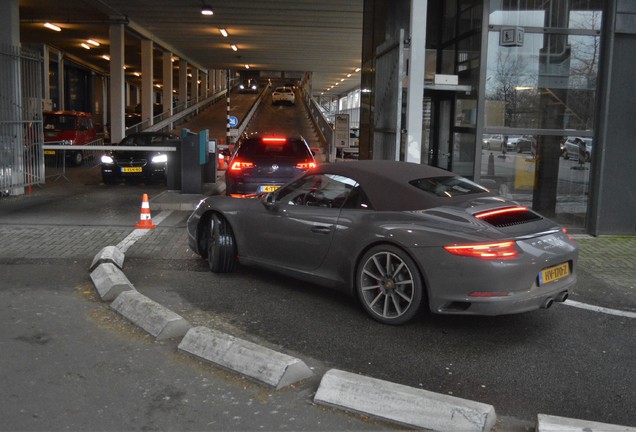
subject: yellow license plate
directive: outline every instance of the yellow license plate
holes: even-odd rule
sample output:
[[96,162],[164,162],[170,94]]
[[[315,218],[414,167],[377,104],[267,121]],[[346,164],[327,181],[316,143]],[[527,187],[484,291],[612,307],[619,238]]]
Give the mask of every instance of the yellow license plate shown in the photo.
[[273,186],[269,185],[271,186],[261,186],[262,193],[263,192],[268,193],[276,191],[279,187],[280,186]]
[[55,155],[56,153],[56,151],[54,150],[44,150],[44,155]]
[[539,284],[542,285],[550,282],[555,281],[570,275],[570,270],[569,263],[564,263],[559,265],[555,266],[542,270],[539,276]]
[[142,167],[122,167],[121,169],[123,173],[137,173],[142,172]]

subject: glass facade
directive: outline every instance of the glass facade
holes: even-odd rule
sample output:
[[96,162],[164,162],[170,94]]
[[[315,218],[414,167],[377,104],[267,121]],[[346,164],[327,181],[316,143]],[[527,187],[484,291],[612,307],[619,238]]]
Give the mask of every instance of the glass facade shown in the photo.
[[524,0],[508,1],[494,0],[490,2],[487,36],[483,124],[480,169],[482,183],[495,187],[500,192],[552,217],[571,227],[583,228],[586,216],[590,166],[594,161],[581,150],[581,160],[568,157],[563,148],[568,137],[589,137],[593,135],[594,112],[599,61],[602,4],[600,0],[576,1],[554,0],[543,2]]

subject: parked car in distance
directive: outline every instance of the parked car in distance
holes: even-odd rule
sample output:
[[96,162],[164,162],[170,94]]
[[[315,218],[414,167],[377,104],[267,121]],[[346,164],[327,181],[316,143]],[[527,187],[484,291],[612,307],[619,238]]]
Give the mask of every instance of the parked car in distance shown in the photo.
[[[52,112],[43,112],[44,143],[55,143],[73,145],[86,145],[96,140],[97,136],[96,129],[93,124],[92,117],[90,113],[74,111],[60,111]],[[72,161],[73,165],[77,166],[81,165],[84,159],[84,152],[80,150],[69,150],[65,150],[65,156]]]
[[251,79],[246,79],[246,80],[239,84],[239,92],[242,93],[257,93],[259,87],[256,79],[250,78]]
[[519,153],[532,151],[532,144],[536,142],[535,138],[530,135],[509,135],[506,140],[506,147],[507,151],[513,151]]
[[295,94],[292,87],[277,87],[272,93],[272,104],[275,105],[282,103],[293,105],[295,104]]
[[580,160],[580,146],[582,143],[585,147],[584,154],[584,162],[591,162],[592,146],[592,138],[586,137],[568,137],[563,144],[564,148],[563,157],[566,159],[570,159]]
[[482,138],[482,148],[490,150],[502,150],[504,139],[503,135],[499,134],[484,134]]
[[169,153],[156,150],[143,150],[144,147],[170,147],[178,145],[180,141],[179,137],[170,133],[154,132],[142,132],[132,134],[124,138],[117,146],[136,147],[140,150],[113,150],[101,156],[101,170],[103,183],[111,184],[126,180],[138,180],[162,182],[166,180],[166,170]]
[[242,196],[265,192],[271,192],[295,177],[308,170],[314,169],[317,165],[310,148],[306,141],[301,137],[251,135],[252,136],[241,139],[232,156],[225,172],[226,195],[235,196]]

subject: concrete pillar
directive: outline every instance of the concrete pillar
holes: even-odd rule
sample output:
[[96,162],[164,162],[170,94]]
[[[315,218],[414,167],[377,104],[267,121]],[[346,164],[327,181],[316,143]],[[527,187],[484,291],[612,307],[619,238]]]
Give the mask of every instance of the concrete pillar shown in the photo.
[[194,104],[198,103],[199,99],[199,92],[200,88],[199,81],[199,72],[198,68],[193,68],[191,81],[192,83],[191,91],[193,103]]
[[188,79],[187,72],[187,62],[184,60],[180,60],[179,65],[179,104],[184,108],[188,106],[188,88],[187,83]]
[[168,111],[170,116],[174,115],[173,114],[173,105],[172,101],[173,97],[173,75],[172,52],[164,51],[163,54],[163,60],[162,64],[163,68],[162,74],[163,92],[162,96],[163,102],[163,110],[164,112]]
[[58,105],[57,110],[64,110],[66,105],[65,102],[65,75],[64,60],[64,56],[62,52],[58,51],[57,55],[58,59],[57,66],[58,64]]
[[142,118],[142,122],[149,126],[153,125],[154,111],[154,98],[153,79],[154,75],[153,66],[153,42],[150,40],[141,40],[141,64],[142,68],[141,77],[141,96]]
[[43,60],[42,75],[42,85],[43,95],[42,93],[43,100],[51,100],[50,89],[50,81],[49,77],[50,69],[50,56],[49,47],[43,44],[42,51]]
[[[21,112],[17,107],[22,105],[21,98],[20,59],[16,56],[6,56],[8,62],[2,66],[4,73],[2,78],[6,81],[0,84],[0,119],[4,123],[2,129],[9,136],[14,137],[11,141],[12,152],[10,154],[12,160],[3,162],[3,164],[12,166],[10,183],[16,185],[24,184],[23,175],[23,133],[21,123]],[[3,12],[0,16],[0,44],[16,53],[18,52],[20,44],[19,29],[19,4],[18,0],[3,1]],[[25,187],[14,187],[9,190],[9,195],[21,195],[25,194]]]
[[124,27],[123,23],[112,23],[110,26],[110,73],[111,80],[110,91],[110,98],[111,102],[110,109],[110,131],[111,141],[115,143],[121,141],[125,136],[125,99],[124,52]]
[[423,96],[424,92],[425,58],[426,36],[427,10],[428,0],[411,0],[410,33],[410,55],[408,83],[406,125],[408,141],[405,157],[407,162],[421,163],[422,141]]

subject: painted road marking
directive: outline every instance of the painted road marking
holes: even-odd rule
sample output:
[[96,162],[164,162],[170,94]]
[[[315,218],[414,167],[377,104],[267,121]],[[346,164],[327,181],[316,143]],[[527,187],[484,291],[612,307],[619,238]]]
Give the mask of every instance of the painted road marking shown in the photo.
[[632,318],[636,318],[636,313],[632,312],[618,310],[601,307],[578,302],[570,300],[566,300],[563,304],[570,306],[602,313],[624,317]]
[[[131,233],[116,246],[123,254],[138,240],[147,234],[151,229],[134,229]],[[169,216],[174,210],[165,210],[156,215],[153,221],[154,225],[158,225]]]

